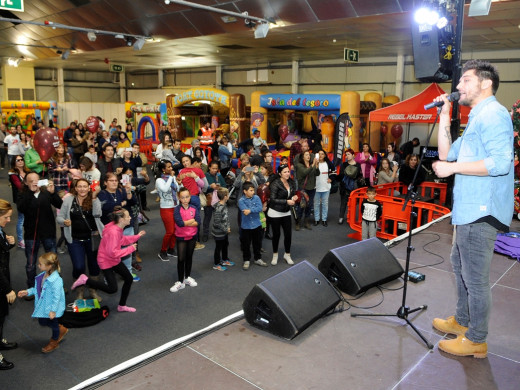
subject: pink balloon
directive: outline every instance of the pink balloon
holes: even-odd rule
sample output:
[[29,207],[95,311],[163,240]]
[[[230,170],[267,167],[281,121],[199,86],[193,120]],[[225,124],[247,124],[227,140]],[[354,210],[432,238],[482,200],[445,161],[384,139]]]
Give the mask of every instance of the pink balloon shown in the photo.
[[289,134],[289,130],[288,126],[284,124],[285,125],[280,125],[278,131],[280,136],[283,142],[286,139]]
[[391,131],[392,136],[397,139],[397,138],[401,137],[402,133],[403,133],[403,129],[401,125],[397,124],[396,124],[392,126]]
[[33,140],[34,148],[38,153],[42,161],[46,162],[54,155],[56,147],[59,145],[60,141],[56,131],[50,128],[45,128],[37,131],[34,136]]
[[383,136],[387,136],[386,135],[388,131],[388,127],[385,125],[381,125],[380,130],[380,131]]
[[99,125],[99,121],[97,117],[93,116],[89,116],[86,121],[85,123],[85,127],[92,133],[96,133],[98,129]]

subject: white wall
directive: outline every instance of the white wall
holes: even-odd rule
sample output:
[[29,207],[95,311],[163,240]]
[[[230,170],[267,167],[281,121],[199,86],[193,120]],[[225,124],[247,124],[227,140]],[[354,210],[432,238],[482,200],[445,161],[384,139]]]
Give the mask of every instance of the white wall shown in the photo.
[[61,128],[66,128],[73,121],[77,120],[84,124],[89,116],[99,116],[104,119],[107,126],[110,125],[113,118],[118,118],[118,124],[120,124],[124,127],[126,117],[125,114],[125,107],[124,103],[102,103],[80,102],[65,102],[58,105],[59,124]]

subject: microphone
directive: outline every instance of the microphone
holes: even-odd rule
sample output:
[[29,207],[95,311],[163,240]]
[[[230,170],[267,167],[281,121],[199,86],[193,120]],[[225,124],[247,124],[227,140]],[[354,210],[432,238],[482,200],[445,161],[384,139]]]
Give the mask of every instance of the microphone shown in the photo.
[[[434,107],[440,107],[444,105],[444,101],[440,101],[438,102],[432,102],[430,103],[425,105],[423,109],[428,110]],[[457,101],[460,99],[460,93],[458,92],[454,92],[447,96],[448,101],[452,102]]]

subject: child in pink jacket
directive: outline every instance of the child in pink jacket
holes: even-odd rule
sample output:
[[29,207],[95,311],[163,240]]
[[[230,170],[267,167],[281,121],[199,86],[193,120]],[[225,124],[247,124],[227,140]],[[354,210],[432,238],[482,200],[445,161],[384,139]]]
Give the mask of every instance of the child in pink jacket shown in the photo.
[[99,246],[97,259],[99,266],[102,271],[107,284],[102,281],[94,280],[83,274],[72,284],[72,289],[85,284],[90,288],[97,289],[112,294],[117,292],[117,282],[115,274],[119,274],[124,280],[120,299],[118,307],[118,312],[135,312],[136,308],[126,306],[126,302],[133,282],[133,278],[127,267],[121,262],[121,258],[125,257],[136,250],[138,239],[144,235],[146,231],[140,231],[137,235],[123,236],[123,229],[130,224],[131,218],[127,210],[120,206],[116,206],[112,214],[112,221],[105,226],[102,233],[102,238]]

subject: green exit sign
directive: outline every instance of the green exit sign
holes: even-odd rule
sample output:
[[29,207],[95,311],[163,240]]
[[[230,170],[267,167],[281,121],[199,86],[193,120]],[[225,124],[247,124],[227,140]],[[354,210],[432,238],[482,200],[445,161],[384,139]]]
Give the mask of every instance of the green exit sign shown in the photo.
[[344,48],[344,61],[351,62],[359,62],[359,52],[360,51],[351,49],[345,48]]
[[22,12],[24,11],[24,7],[23,0],[0,0],[0,9],[3,9],[11,11],[17,11]]
[[124,71],[124,67],[123,65],[115,64],[110,64],[110,71],[115,72],[122,72]]

